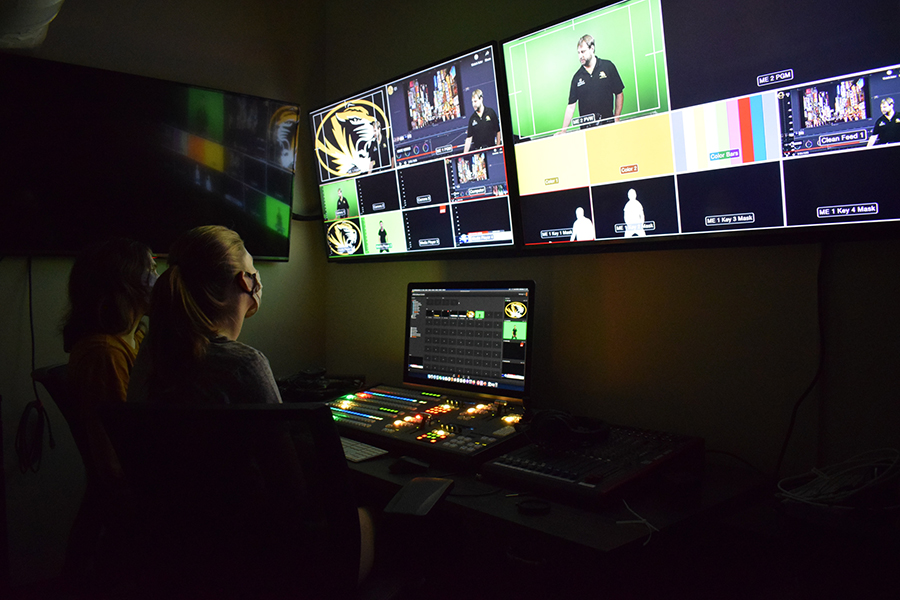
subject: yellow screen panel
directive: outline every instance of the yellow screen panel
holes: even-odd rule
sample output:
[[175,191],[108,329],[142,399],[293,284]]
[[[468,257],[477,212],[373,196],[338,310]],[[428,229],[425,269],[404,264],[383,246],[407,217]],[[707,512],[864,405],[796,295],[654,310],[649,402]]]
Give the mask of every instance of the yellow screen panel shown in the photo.
[[595,128],[585,132],[591,185],[672,174],[674,170],[670,121],[668,114],[654,116]]
[[517,145],[515,149],[520,195],[528,195],[582,187],[587,187],[590,183],[584,133],[579,131]]

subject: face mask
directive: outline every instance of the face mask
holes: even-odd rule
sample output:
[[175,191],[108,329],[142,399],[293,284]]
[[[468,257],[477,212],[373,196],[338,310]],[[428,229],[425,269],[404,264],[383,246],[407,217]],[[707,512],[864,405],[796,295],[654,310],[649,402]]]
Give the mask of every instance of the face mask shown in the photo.
[[258,272],[252,273],[247,272],[253,280],[254,284],[250,292],[246,292],[253,297],[256,302],[254,307],[249,308],[244,318],[248,318],[257,312],[261,303],[262,289],[262,285],[259,279]]
[[155,284],[158,279],[158,275],[152,271],[148,271],[144,273],[143,281],[144,285],[149,289],[147,290],[152,290]]

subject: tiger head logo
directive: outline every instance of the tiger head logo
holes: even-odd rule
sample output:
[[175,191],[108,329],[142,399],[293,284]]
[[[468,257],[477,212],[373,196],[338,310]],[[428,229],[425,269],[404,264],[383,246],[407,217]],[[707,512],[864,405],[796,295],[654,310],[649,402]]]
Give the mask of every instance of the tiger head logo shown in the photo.
[[356,253],[360,247],[361,239],[361,234],[360,230],[356,224],[349,220],[339,220],[331,224],[328,229],[326,237],[328,245],[333,254],[342,256]]
[[316,152],[319,163],[328,172],[339,177],[349,176],[370,172],[375,168],[382,167],[379,149],[388,135],[387,119],[381,107],[368,100],[358,99],[353,101],[342,103],[328,111],[319,124],[316,131]]
[[269,125],[270,137],[274,145],[273,155],[278,165],[293,172],[297,145],[297,130],[299,115],[299,108],[294,106],[283,106],[276,110],[271,117]]

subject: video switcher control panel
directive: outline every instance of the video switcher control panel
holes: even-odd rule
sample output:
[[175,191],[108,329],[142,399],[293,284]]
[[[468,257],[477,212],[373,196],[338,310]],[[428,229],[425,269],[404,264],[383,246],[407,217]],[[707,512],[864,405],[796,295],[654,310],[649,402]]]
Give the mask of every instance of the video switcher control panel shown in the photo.
[[523,415],[523,407],[503,400],[473,400],[434,393],[387,386],[376,386],[369,389],[339,397],[329,404],[341,434],[406,454],[432,459],[475,464],[516,447],[519,436],[514,426]]

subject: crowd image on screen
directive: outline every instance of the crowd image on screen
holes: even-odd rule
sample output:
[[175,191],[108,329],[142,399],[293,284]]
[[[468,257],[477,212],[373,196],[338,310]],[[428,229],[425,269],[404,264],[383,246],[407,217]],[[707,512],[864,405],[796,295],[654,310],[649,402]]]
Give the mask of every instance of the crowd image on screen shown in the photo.
[[484,153],[478,153],[467,157],[459,157],[457,160],[457,171],[460,184],[475,181],[482,181],[488,179],[486,159]]
[[807,88],[804,93],[803,104],[806,127],[819,127],[836,123],[858,121],[867,118],[865,91],[865,79],[861,79],[843,81],[839,83],[834,91],[834,98],[832,102],[830,89],[821,90],[816,87]]
[[433,75],[433,83],[430,87],[427,82],[421,82],[417,79],[410,81],[407,94],[411,126],[413,130],[458,118],[462,116],[459,97],[458,85],[456,79],[456,67],[452,66],[447,69],[440,69]]

